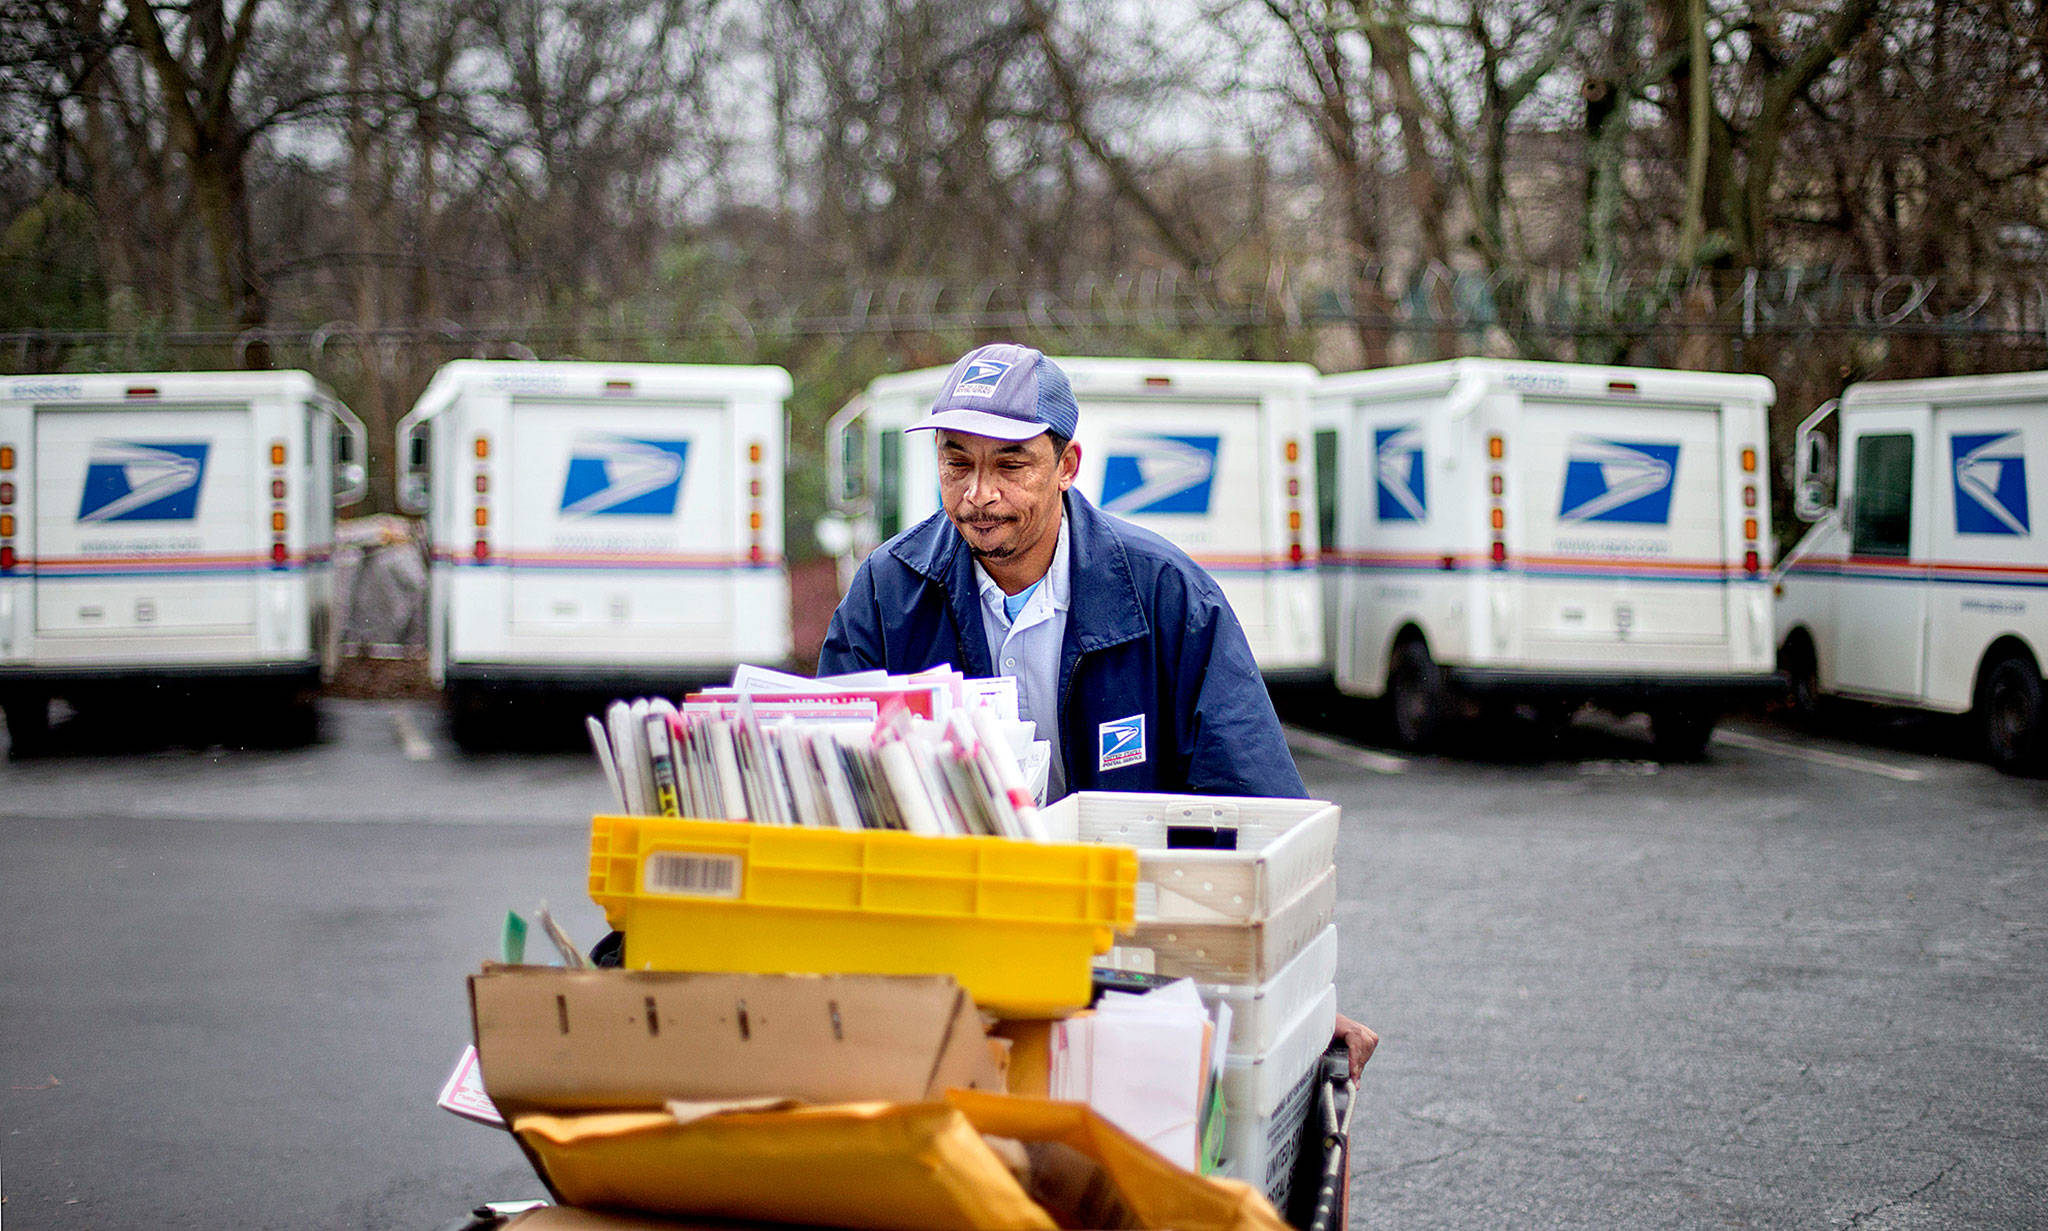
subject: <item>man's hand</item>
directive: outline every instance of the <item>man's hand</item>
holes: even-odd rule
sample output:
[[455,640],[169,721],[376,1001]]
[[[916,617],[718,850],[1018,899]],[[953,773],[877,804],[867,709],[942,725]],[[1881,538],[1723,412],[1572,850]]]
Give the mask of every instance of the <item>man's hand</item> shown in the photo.
[[1346,1046],[1349,1058],[1349,1075],[1351,1080],[1356,1080],[1378,1045],[1379,1037],[1374,1031],[1360,1023],[1346,1017],[1340,1013],[1337,1017],[1333,1040],[1341,1040]]

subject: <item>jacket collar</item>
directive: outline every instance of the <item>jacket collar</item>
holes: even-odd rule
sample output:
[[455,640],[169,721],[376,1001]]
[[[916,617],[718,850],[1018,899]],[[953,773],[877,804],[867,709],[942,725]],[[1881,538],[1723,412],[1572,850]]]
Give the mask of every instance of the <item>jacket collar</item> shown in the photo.
[[[1144,636],[1150,630],[1126,552],[1113,518],[1097,509],[1077,490],[1068,490],[1063,508],[1068,525],[1071,574],[1071,604],[1068,616],[1068,639],[1081,653],[1091,652]],[[990,673],[972,558],[961,536],[941,511],[898,541],[890,550],[902,563],[946,592],[948,604],[961,631],[963,668],[969,675]]]

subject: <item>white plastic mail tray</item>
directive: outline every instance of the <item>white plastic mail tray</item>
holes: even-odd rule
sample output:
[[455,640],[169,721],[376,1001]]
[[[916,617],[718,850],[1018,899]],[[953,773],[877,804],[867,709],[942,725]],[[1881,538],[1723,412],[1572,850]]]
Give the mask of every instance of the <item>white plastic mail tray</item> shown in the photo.
[[1341,809],[1326,801],[1143,793],[1081,792],[1058,801],[1042,813],[1055,840],[1130,846],[1140,851],[1136,909],[1139,922],[1229,923],[1263,921],[1333,867]]
[[1336,898],[1336,870],[1332,866],[1294,898],[1274,910],[1269,917],[1258,921],[1195,923],[1147,920],[1143,916],[1098,963],[1117,969],[1151,972],[1178,978],[1193,978],[1199,983],[1259,984],[1275,977],[1333,923]]
[[1233,1060],[1258,1056],[1272,1048],[1284,1031],[1333,984],[1338,964],[1338,932],[1334,924],[1325,928],[1273,977],[1257,984],[1199,983],[1197,988],[1204,1004],[1212,1007],[1219,1001],[1230,1004],[1231,1018],[1227,1055]]
[[1326,985],[1311,1003],[1303,1007],[1285,1027],[1273,1046],[1253,1057],[1227,1056],[1222,1084],[1227,1117],[1271,1116],[1303,1075],[1315,1066],[1333,1039],[1338,999],[1334,985]]

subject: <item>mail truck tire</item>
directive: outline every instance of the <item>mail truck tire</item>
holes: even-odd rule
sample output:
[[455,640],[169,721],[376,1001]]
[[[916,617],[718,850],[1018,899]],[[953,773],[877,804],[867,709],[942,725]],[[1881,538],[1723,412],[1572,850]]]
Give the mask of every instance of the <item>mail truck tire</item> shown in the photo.
[[9,756],[14,759],[24,759],[39,755],[47,749],[50,731],[48,697],[38,692],[19,692],[0,697],[0,712],[5,716],[9,740]]
[[1653,749],[1658,760],[1666,762],[1690,762],[1702,759],[1719,717],[1715,712],[1684,708],[1670,708],[1651,711],[1650,718]]
[[2034,776],[2048,773],[2048,732],[2044,732],[2044,724],[2048,724],[2048,713],[2044,713],[2044,686],[2039,672],[2026,658],[2015,655],[1999,660],[1986,675],[1977,700],[1977,712],[1990,762],[2005,772]]
[[1818,678],[1817,654],[1811,640],[1800,630],[1788,638],[1778,654],[1778,668],[1787,681],[1787,705],[1789,717],[1795,722],[1807,725],[1817,724],[1822,716],[1823,701]]
[[444,690],[449,735],[456,745],[466,751],[481,751],[493,747],[499,734],[484,691],[466,684],[449,683]]
[[1429,748],[1441,739],[1450,718],[1452,698],[1441,668],[1433,660],[1425,643],[1412,639],[1396,647],[1390,664],[1387,691],[1390,717],[1395,739],[1403,747],[1416,750]]

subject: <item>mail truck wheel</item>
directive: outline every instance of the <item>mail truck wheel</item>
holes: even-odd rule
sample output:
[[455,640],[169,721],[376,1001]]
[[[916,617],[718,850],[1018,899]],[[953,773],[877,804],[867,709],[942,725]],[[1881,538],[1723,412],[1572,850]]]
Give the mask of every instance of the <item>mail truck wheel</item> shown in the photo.
[[2048,714],[2044,714],[2044,691],[2042,678],[2032,663],[2019,656],[2006,657],[1991,668],[1979,692],[1977,710],[1990,760],[2000,769],[2012,773],[2038,775],[2048,771],[2048,733],[2044,733],[2044,723],[2048,723]]
[[1404,748],[1417,749],[1429,747],[1441,737],[1450,717],[1451,697],[1441,669],[1433,660],[1426,645],[1421,640],[1412,640],[1397,646],[1390,665],[1387,692],[1395,737]]
[[444,690],[449,733],[454,742],[465,751],[477,751],[492,747],[499,734],[493,719],[488,697],[483,690],[470,684],[450,682]]
[[1659,761],[1674,762],[1696,761],[1702,758],[1718,718],[1714,712],[1682,708],[1670,708],[1652,711],[1650,718],[1653,748]]
[[1811,640],[1801,630],[1789,637],[1778,654],[1778,669],[1786,677],[1789,715],[1795,722],[1811,725],[1821,718],[1822,700],[1818,678],[1817,654]]
[[10,757],[22,759],[38,755],[46,748],[49,736],[49,698],[38,692],[21,692],[0,697],[0,712],[4,712],[8,732]]

